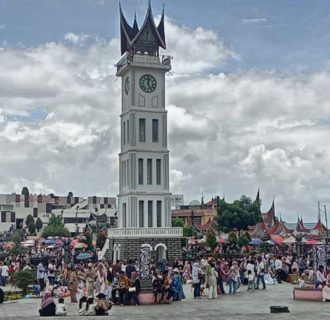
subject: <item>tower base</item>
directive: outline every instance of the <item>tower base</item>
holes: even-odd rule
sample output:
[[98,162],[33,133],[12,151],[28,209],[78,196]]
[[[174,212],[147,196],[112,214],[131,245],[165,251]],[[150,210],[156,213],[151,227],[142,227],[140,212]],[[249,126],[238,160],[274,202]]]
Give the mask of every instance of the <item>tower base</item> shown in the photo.
[[181,244],[182,234],[182,228],[117,228],[108,230],[108,238],[105,245],[107,247],[102,250],[105,256],[99,256],[99,259],[104,257],[107,261],[126,260],[140,261],[140,251],[143,246],[149,246],[150,250],[150,259],[156,262],[164,260],[171,264],[173,262],[177,259],[182,259],[182,248]]

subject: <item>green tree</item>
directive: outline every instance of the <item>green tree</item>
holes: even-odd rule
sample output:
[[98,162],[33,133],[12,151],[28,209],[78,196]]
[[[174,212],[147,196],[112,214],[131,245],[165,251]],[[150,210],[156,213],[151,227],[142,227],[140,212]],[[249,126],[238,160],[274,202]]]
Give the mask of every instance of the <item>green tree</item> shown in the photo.
[[230,231],[232,232],[229,232],[228,236],[228,240],[230,244],[236,244],[238,241],[236,233],[234,231]]
[[246,232],[240,237],[238,242],[240,246],[245,246],[249,244],[251,240],[250,234],[247,232]]
[[96,244],[98,248],[99,247],[101,249],[102,249],[106,241],[107,236],[106,235],[104,232],[99,232],[97,236]]
[[215,233],[211,231],[212,232],[208,232],[206,236],[206,242],[210,248],[211,247],[213,250],[217,245],[217,239]]
[[186,237],[190,237],[195,236],[196,238],[197,233],[195,228],[191,225],[189,225],[183,228],[183,236]]
[[248,196],[242,195],[240,199],[236,200],[232,203],[227,203],[223,200],[219,199],[218,216],[217,218],[218,222],[218,227],[220,231],[228,232],[234,230],[248,230],[248,226],[253,226],[261,220],[260,201],[253,201]]
[[30,235],[35,235],[36,227],[34,222],[31,222],[28,226],[28,231]]
[[43,224],[42,220],[38,217],[35,224],[36,228],[38,232],[42,229],[43,225]]
[[36,271],[33,269],[25,269],[27,270],[20,269],[14,273],[12,277],[13,281],[13,285],[23,290],[23,296],[27,294],[27,290],[28,286],[33,284],[35,280],[36,276]]
[[21,238],[18,232],[14,232],[11,237],[11,241],[14,243],[12,248],[10,250],[10,254],[16,256],[22,253],[23,249],[21,245]]
[[34,219],[32,215],[30,213],[26,218],[25,222],[26,226],[28,226],[32,223],[34,223]]
[[184,225],[184,221],[181,219],[177,217],[176,217],[172,219],[172,226],[175,227],[182,227],[183,229]]
[[25,185],[22,189],[22,190],[21,194],[25,196],[29,196],[29,191],[27,187]]
[[68,229],[67,229],[62,221],[62,218],[63,217],[52,214],[49,219],[49,223],[48,224],[44,229],[42,233],[42,235],[45,239],[46,238],[50,236],[56,237],[54,236],[65,237],[69,237],[70,235],[70,233]]

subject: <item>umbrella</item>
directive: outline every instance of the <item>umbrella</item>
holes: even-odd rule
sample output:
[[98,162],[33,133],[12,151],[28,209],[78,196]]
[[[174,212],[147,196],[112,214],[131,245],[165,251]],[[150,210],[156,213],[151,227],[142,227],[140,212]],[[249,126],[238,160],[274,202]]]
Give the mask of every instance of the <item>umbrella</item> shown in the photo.
[[283,241],[284,244],[293,244],[297,242],[295,238],[296,237],[291,236],[290,237],[284,240]]
[[83,253],[77,254],[79,255],[75,258],[78,260],[86,260],[91,258],[94,256],[90,253],[86,252],[87,253]]
[[200,244],[205,244],[206,242],[207,241],[203,238],[201,239],[200,239],[197,241],[199,245]]
[[48,244],[47,249],[52,249],[56,246],[53,245],[49,245]]
[[307,240],[302,242],[305,244],[308,245],[318,245],[323,244],[319,241],[315,240]]
[[257,245],[257,246],[262,244],[264,242],[260,239],[252,239],[249,244],[252,245]]
[[47,239],[49,240],[46,240],[45,239],[44,244],[49,245],[55,245],[56,241],[57,240],[51,239]]
[[282,244],[283,240],[282,236],[278,235],[271,235],[271,240],[275,242],[277,244]]
[[58,239],[55,241],[55,244],[58,246],[62,246],[64,244],[62,240]]
[[73,247],[76,249],[81,249],[86,248],[89,246],[87,244],[83,243],[78,243]]
[[71,241],[71,246],[74,247],[76,246],[74,245],[76,245],[80,242],[76,239],[75,239]]
[[53,240],[54,238],[52,236],[48,236],[47,239],[48,240]]

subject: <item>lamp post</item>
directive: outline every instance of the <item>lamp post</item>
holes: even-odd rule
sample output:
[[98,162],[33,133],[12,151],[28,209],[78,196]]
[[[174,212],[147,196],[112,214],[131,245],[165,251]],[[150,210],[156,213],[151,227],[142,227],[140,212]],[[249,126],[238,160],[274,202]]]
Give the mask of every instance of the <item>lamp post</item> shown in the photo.
[[78,219],[78,214],[79,206],[77,206],[76,209],[76,235],[77,237],[79,232]]

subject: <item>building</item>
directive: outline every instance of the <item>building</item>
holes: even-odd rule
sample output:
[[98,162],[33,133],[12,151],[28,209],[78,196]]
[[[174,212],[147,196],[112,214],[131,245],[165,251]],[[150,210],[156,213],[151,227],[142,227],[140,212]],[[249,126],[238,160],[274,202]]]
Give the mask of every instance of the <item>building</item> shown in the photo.
[[181,205],[182,207],[184,204],[184,195],[182,194],[175,194],[177,195],[172,195],[171,198],[171,208],[172,210],[179,209]]
[[71,194],[67,196],[58,196],[53,194],[47,195],[43,195],[19,194],[14,193],[10,194],[0,194],[0,209],[1,213],[0,222],[0,232],[17,229],[17,230],[25,228],[25,220],[28,215],[32,215],[35,219],[40,218],[45,226],[47,224],[50,214],[55,214],[63,216],[63,221],[71,233],[74,234],[78,231],[79,233],[83,232],[91,212],[97,212],[100,214],[106,213],[108,217],[110,226],[115,224],[117,210],[116,207],[116,198],[104,197],[97,197],[95,196],[86,198],[80,197],[76,197]]
[[212,199],[212,200],[205,204],[193,205],[184,205],[179,207],[178,209],[172,210],[172,218],[178,218],[184,221],[184,226],[188,226],[193,225],[196,229],[202,233],[206,233],[215,229],[215,226],[217,214],[217,209],[218,207],[216,199]]
[[109,230],[109,238],[100,257],[107,251],[108,258],[113,260],[127,258],[137,259],[142,245],[149,248],[149,254],[155,259],[166,259],[171,260],[181,255],[180,238],[182,234],[182,228],[171,228],[171,194],[169,188],[169,155],[167,133],[167,112],[165,108],[165,75],[171,68],[171,57],[158,55],[160,48],[166,49],[164,23],[164,11],[157,27],[154,21],[151,5],[149,1],[147,14],[140,29],[135,19],[132,27],[128,24],[120,7],[121,52],[123,56],[117,64],[117,76],[121,78],[122,86],[121,139],[121,151],[119,155],[119,169],[118,228]]

